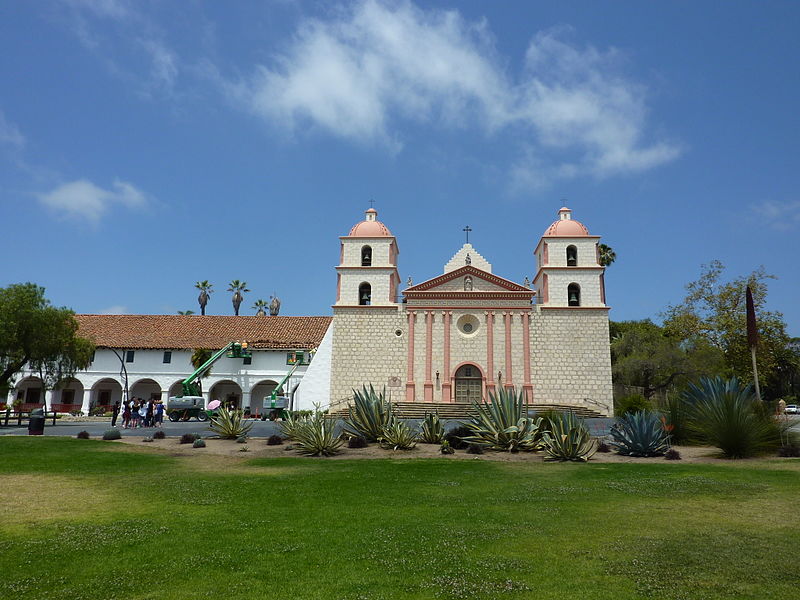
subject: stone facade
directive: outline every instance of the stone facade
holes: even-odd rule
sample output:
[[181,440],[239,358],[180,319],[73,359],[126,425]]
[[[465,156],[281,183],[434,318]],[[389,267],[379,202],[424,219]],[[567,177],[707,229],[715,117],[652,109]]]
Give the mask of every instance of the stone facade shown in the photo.
[[[535,250],[539,270],[533,283],[535,290],[491,274],[491,264],[467,243],[446,263],[443,276],[403,289],[401,302],[384,302],[383,293],[398,282],[396,240],[381,223],[385,235],[370,239],[353,234],[363,225],[374,233],[377,214],[374,210],[342,240],[339,292],[334,307],[330,404],[335,409],[350,400],[353,389],[369,383],[386,390],[392,399],[419,402],[457,402],[474,393],[485,399],[491,391],[510,386],[525,390],[533,403],[585,406],[609,415],[612,410],[612,388],[608,330],[608,316],[601,268],[597,259],[598,236],[589,236],[585,226],[571,219],[571,211],[562,208],[559,221],[549,228]],[[359,305],[353,292],[365,280],[382,295],[369,305]],[[373,250],[372,265],[363,266],[361,248],[368,243]],[[358,277],[345,277],[357,267]],[[374,257],[389,256],[389,264]]]

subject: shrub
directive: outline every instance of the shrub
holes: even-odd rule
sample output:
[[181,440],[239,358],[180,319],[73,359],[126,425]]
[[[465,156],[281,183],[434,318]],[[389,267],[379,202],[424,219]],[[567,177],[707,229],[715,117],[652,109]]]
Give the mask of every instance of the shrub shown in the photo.
[[484,454],[483,446],[479,444],[470,443],[466,449],[466,454]]
[[594,442],[582,421],[571,412],[563,412],[556,418],[551,419],[551,429],[543,433],[543,444],[547,453],[545,460],[574,461],[587,462],[596,451]]
[[354,405],[348,405],[348,417],[344,419],[344,427],[347,432],[362,436],[371,442],[376,441],[383,435],[384,429],[394,423],[394,416],[392,410],[391,403],[385,399],[385,390],[380,393],[375,392],[374,388],[371,384],[368,390],[364,385],[361,391],[353,390]]
[[680,452],[674,449],[675,448],[671,448],[664,453],[664,458],[667,460],[681,460]]
[[243,445],[239,450],[239,452],[249,452],[249,449],[247,445]]
[[493,450],[516,452],[520,450],[536,450],[541,446],[542,432],[540,428],[543,421],[541,417],[534,419],[527,416],[527,405],[522,391],[517,394],[514,388],[507,389],[503,388],[496,393],[490,393],[490,403],[472,403],[475,413],[470,422],[464,424],[470,431],[470,435],[464,437],[464,442],[482,445]]
[[294,431],[295,448],[303,454],[314,456],[330,456],[338,453],[342,443],[342,439],[334,434],[334,425],[326,419],[324,414],[318,411],[311,416],[297,422]]
[[687,443],[690,439],[689,431],[688,427],[689,407],[685,400],[679,395],[674,394],[667,397],[662,405],[661,412],[663,413],[670,438],[670,444],[681,445]]
[[77,439],[90,439],[90,435],[88,431],[84,430],[77,434]]
[[456,453],[454,449],[447,440],[443,440],[440,447],[440,453],[444,455],[448,455]]
[[247,437],[243,435],[240,436],[236,438],[236,442],[240,444],[244,444],[247,443]]
[[74,411],[70,411],[69,414],[74,417],[78,417],[83,416],[83,412],[79,410],[72,410]]
[[782,433],[782,427],[756,398],[750,385],[742,385],[736,377],[724,381],[721,377],[701,379],[699,383],[690,385],[683,397],[689,405],[690,428],[702,441],[719,448],[727,458],[745,458],[779,447]]
[[404,421],[396,421],[385,427],[379,440],[381,447],[394,450],[411,450],[416,446],[418,439],[418,432],[410,427]]
[[606,442],[601,440],[597,440],[596,443],[596,452],[603,453],[607,453],[611,452],[611,448],[609,446]]
[[179,440],[179,444],[189,444],[193,443],[201,437],[194,433],[183,433]]
[[464,449],[468,446],[468,442],[465,442],[463,438],[467,437],[471,434],[471,430],[462,425],[453,429],[445,434],[444,441],[447,442],[451,449]]
[[283,443],[283,438],[279,435],[271,435],[267,440],[266,444],[271,446],[278,445],[282,445]]
[[149,437],[148,435],[148,437],[144,437],[142,440],[142,442],[153,442],[153,437]]
[[164,431],[161,430],[154,432],[153,437],[155,439],[165,439],[166,436]]
[[777,454],[781,457],[800,457],[800,445],[793,443],[788,443],[790,444],[782,445],[779,449]]
[[432,413],[426,412],[423,419],[420,437],[420,442],[428,444],[440,444],[444,438],[445,432],[444,427],[439,417],[437,412]]
[[220,406],[216,413],[211,418],[209,428],[216,433],[223,439],[235,439],[246,435],[253,428],[253,423],[245,421],[241,410],[228,410],[225,406]]
[[630,394],[614,400],[614,410],[615,416],[621,417],[627,414],[643,411],[649,411],[653,409],[652,405],[642,394]]
[[109,429],[104,432],[102,440],[116,440],[121,439],[121,432],[117,429]]
[[193,449],[194,448],[205,448],[206,446],[206,442],[202,439],[195,439],[192,444]]
[[367,441],[363,436],[353,436],[348,439],[348,448],[354,449],[365,448],[369,445]]
[[616,448],[619,454],[638,457],[650,457],[663,455],[669,448],[669,436],[664,427],[664,423],[660,414],[656,412],[646,411],[629,413],[620,418],[611,428],[610,434],[612,438],[611,445]]

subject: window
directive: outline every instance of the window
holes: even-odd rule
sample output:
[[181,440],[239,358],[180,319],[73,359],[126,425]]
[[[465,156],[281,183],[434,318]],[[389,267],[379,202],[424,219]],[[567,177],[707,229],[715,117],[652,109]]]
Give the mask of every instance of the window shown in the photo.
[[372,250],[370,246],[366,245],[361,249],[361,266],[371,266],[372,262]]
[[366,283],[362,283],[359,287],[358,294],[359,301],[359,305],[365,305],[363,306],[371,305],[371,288],[370,284]]
[[580,292],[580,287],[577,283],[573,283],[568,285],[568,306],[577,307],[581,305]]
[[128,363],[133,363],[134,361],[135,351],[131,350],[127,350],[126,353],[125,362]]
[[571,245],[566,248],[566,254],[567,266],[577,266],[577,246]]
[[96,355],[96,351],[93,351],[92,354],[90,362],[93,363],[95,360]]
[[170,364],[171,362],[172,351],[164,351],[163,356],[163,364]]
[[243,357],[243,365],[251,365],[252,363],[252,355],[248,356]]

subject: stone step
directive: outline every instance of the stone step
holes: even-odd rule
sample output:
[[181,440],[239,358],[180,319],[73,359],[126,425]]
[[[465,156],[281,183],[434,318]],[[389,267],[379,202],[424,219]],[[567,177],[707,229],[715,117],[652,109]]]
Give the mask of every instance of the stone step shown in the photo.
[[[472,404],[440,403],[396,402],[393,405],[395,415],[400,418],[409,419],[423,419],[426,413],[436,412],[443,419],[468,419],[473,411]],[[578,416],[584,418],[594,418],[603,416],[600,412],[587,407],[578,405],[546,404],[537,403],[529,405],[529,412],[535,412],[554,411],[559,412],[572,411]],[[342,418],[347,416],[347,408],[343,407],[330,412],[330,416],[336,418]]]

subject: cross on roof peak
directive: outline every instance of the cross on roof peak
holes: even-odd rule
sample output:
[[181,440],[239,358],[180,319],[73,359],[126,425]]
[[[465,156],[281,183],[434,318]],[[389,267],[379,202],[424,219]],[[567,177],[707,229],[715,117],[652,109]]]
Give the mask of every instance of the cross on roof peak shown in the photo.
[[469,241],[469,234],[472,230],[472,228],[468,225],[461,231],[464,231],[466,234],[466,242],[468,245]]

